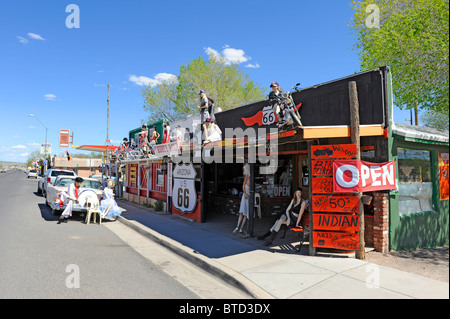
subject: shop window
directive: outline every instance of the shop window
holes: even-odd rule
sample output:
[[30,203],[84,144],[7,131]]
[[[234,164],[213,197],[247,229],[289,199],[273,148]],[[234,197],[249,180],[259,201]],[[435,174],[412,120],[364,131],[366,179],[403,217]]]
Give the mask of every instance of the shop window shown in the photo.
[[[292,155],[283,156],[281,155],[278,160],[278,167],[275,173],[270,175],[260,174],[261,163],[255,163],[255,192],[260,194],[263,197],[290,197],[292,192],[292,185],[294,181],[294,173],[293,159]],[[243,164],[219,164],[217,167],[217,194],[236,196],[241,196],[243,181]]]
[[408,214],[429,211],[433,210],[432,198],[433,192],[431,177],[431,161],[430,152],[425,150],[418,150],[402,148],[398,148],[399,186],[399,214]]

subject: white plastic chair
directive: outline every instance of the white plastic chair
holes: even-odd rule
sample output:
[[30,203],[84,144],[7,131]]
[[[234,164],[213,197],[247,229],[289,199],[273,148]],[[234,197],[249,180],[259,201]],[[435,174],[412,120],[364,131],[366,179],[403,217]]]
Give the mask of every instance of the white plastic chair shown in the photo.
[[[97,214],[99,217],[99,224],[101,224],[102,217],[101,215],[101,211],[99,207],[99,201],[97,197],[94,192],[94,196],[93,197],[91,193],[90,195],[92,196],[83,196],[83,198],[79,198],[79,200],[80,204],[87,207],[88,208],[86,216],[85,223],[89,225],[91,218],[92,214],[93,216],[94,223],[96,223],[96,218]],[[80,197],[82,197],[81,194]]]

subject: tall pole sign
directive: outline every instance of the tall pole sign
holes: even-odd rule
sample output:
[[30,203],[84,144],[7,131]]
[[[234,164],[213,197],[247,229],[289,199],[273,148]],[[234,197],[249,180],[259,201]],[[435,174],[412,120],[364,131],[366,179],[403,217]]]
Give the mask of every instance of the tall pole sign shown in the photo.
[[59,147],[64,148],[66,148],[70,146],[70,130],[61,129],[60,132]]

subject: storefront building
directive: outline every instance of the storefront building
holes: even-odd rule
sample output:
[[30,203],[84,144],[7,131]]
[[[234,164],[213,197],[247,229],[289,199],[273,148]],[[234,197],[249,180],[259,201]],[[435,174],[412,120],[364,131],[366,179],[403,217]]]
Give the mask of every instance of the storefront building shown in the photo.
[[[148,201],[163,200],[167,210],[190,218],[198,222],[206,222],[216,214],[235,216],[239,213],[243,179],[242,169],[244,160],[252,163],[252,195],[255,201],[255,218],[273,218],[285,211],[297,186],[303,189],[303,198],[311,202],[317,194],[312,185],[314,178],[321,178],[330,171],[326,161],[316,160],[311,150],[316,145],[336,146],[354,144],[350,106],[349,83],[356,82],[359,107],[359,127],[360,159],[372,163],[395,162],[397,189],[367,193],[372,200],[363,206],[365,244],[383,252],[392,249],[396,250],[448,244],[448,137],[448,133],[425,131],[418,136],[420,128],[408,127],[405,134],[403,125],[395,125],[393,120],[391,78],[390,69],[384,67],[308,88],[292,94],[294,102],[300,113],[303,127],[286,129],[273,134],[273,129],[277,128],[276,119],[267,100],[216,113],[216,121],[223,134],[223,140],[209,144],[209,149],[199,161],[198,155],[203,150],[194,148],[199,145],[198,125],[183,126],[183,121],[170,124],[173,132],[179,125],[183,132],[191,132],[191,158],[194,163],[185,162],[178,165],[170,151],[157,159],[128,162],[126,170],[127,177],[126,198],[141,203]],[[261,173],[267,165],[258,159],[269,154],[276,156],[276,168],[271,174]],[[340,195],[327,188],[322,195],[332,198]],[[310,204],[310,225],[318,214]],[[276,139],[278,145],[274,151],[269,147]],[[447,197],[441,195],[446,184]],[[253,161],[254,153],[255,148],[257,161]],[[214,161],[203,160],[212,156]],[[416,134],[412,140],[409,134]],[[328,234],[336,234],[333,229]],[[417,212],[418,202],[421,208]]]

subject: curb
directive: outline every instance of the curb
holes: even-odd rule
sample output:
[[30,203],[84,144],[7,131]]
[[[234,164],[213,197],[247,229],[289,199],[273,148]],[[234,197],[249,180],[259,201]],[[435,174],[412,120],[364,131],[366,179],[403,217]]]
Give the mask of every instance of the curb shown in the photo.
[[126,219],[125,217],[119,216],[117,220],[146,237],[175,253],[181,257],[220,279],[226,283],[240,289],[254,299],[274,299],[276,298],[267,292],[240,273],[221,264],[195,251],[190,248],[147,227],[138,222]]

